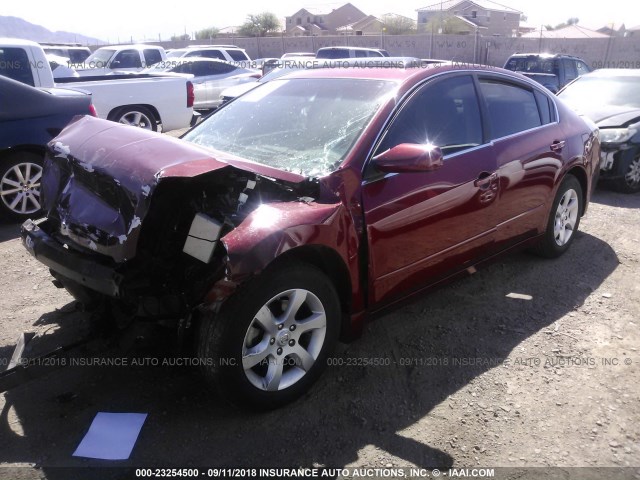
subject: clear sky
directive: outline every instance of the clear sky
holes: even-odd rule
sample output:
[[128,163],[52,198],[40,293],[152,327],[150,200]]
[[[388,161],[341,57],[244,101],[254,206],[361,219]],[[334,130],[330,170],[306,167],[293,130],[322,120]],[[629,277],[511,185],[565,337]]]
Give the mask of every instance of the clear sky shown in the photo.
[[[128,41],[132,35],[134,40],[157,39],[160,33],[165,40],[173,34],[190,33],[210,26],[223,27],[242,24],[248,14],[271,11],[283,19],[303,7],[328,11],[345,3],[319,0],[279,0],[272,3],[261,0],[238,0],[232,1],[194,0],[166,1],[112,0],[101,2],[82,0],[0,0],[0,15],[16,16],[54,31],[65,30],[110,41]],[[550,24],[555,25],[573,17],[578,17],[582,26],[595,29],[612,22],[623,23],[628,27],[640,25],[640,0],[608,0],[604,1],[576,0],[505,0],[500,2],[525,13],[530,25]],[[436,0],[351,0],[353,4],[368,14],[379,15],[386,13],[397,13],[415,18],[417,8],[436,3]]]

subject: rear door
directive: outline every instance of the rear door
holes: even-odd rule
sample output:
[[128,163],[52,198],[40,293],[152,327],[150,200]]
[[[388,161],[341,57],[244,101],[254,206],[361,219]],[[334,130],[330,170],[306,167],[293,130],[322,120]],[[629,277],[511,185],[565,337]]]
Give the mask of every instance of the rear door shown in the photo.
[[493,250],[497,188],[496,164],[491,145],[487,143],[483,130],[479,102],[473,77],[469,74],[451,74],[422,85],[401,107],[376,148],[374,156],[402,143],[431,144],[441,147],[444,154],[444,164],[440,169],[428,172],[385,174],[377,173],[371,161],[366,171],[362,192],[369,248],[370,302],[381,306],[470,265],[478,258],[488,255]]
[[513,79],[495,75],[486,74],[479,77],[479,84],[488,119],[488,135],[492,142],[499,179],[500,208],[496,210],[496,248],[502,249],[535,235],[546,220],[546,204],[550,198],[557,172],[561,168],[565,141],[559,126],[554,102],[545,91]]

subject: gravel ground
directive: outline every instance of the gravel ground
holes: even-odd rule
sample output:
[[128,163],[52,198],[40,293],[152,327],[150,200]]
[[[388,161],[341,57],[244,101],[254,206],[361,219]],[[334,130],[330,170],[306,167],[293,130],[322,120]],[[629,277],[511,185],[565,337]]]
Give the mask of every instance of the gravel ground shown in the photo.
[[[640,195],[622,195],[598,189],[571,250],[559,260],[542,260],[526,253],[513,254],[474,275],[433,292],[369,324],[362,339],[340,348],[331,366],[305,398],[285,408],[261,415],[238,411],[207,393],[196,370],[184,367],[69,367],[0,395],[0,461],[3,466],[28,465],[19,471],[26,478],[68,478],[54,467],[73,466],[243,466],[266,467],[325,466],[332,467],[439,466],[443,467],[556,466],[640,467],[640,214]],[[10,356],[15,339],[21,331],[37,332],[40,345],[74,337],[91,326],[87,315],[75,310],[71,297],[51,284],[48,271],[28,255],[17,239],[18,225],[0,225],[0,311],[4,312],[0,340],[0,358]],[[111,462],[71,457],[97,412],[146,412],[149,415],[129,461]],[[124,347],[111,347],[111,352],[132,352]]]

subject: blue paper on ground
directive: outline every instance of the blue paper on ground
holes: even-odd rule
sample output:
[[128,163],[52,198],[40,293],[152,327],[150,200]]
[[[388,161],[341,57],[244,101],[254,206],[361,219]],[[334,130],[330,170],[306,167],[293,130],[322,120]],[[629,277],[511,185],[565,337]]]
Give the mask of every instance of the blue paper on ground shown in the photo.
[[123,460],[128,459],[148,414],[134,413],[114,413],[98,412],[95,417],[87,433],[72,456],[112,460]]

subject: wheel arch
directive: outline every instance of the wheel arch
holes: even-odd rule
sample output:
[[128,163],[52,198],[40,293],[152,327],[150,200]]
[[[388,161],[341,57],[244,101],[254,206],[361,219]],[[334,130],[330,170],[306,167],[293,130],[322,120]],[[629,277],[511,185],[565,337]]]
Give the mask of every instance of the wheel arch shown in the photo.
[[46,148],[42,145],[38,145],[24,144],[26,145],[21,145],[9,147],[10,148],[0,149],[0,161],[1,161],[17,153],[24,152],[32,153],[38,155],[42,155],[43,159],[46,152]]
[[130,104],[126,105],[122,105],[114,108],[108,113],[107,118],[108,120],[112,120],[120,114],[120,112],[130,109],[140,108],[140,107],[148,109],[154,116],[157,124],[161,123],[161,118],[159,112],[155,106],[148,104]]
[[580,166],[576,165],[567,171],[563,179],[568,175],[572,175],[577,179],[581,186],[582,190],[582,207],[581,216],[585,215],[588,205],[589,194],[588,185],[588,179],[586,171]]
[[275,267],[282,263],[304,262],[317,268],[321,271],[328,277],[335,287],[338,297],[342,314],[341,321],[340,335],[342,340],[350,338],[351,334],[352,292],[352,284],[348,268],[339,254],[339,253],[327,246],[321,245],[308,244],[288,250],[276,258],[268,267],[274,266]]

